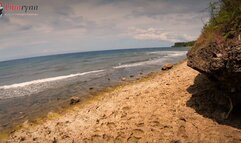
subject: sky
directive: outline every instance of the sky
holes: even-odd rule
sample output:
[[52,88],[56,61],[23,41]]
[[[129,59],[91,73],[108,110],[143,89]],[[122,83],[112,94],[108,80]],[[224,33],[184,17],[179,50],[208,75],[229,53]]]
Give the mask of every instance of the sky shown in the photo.
[[[208,21],[209,16],[206,10],[211,0],[60,0],[0,0],[0,4],[10,4],[25,6],[37,5],[39,9],[26,12],[22,11],[6,11],[6,5],[5,6],[5,14],[0,19],[0,61],[14,59],[54,54],[101,50],[114,49],[140,48],[151,47],[166,47],[170,46],[175,42],[195,40],[200,34],[204,23]],[[27,15],[20,16],[19,13],[23,13]]]

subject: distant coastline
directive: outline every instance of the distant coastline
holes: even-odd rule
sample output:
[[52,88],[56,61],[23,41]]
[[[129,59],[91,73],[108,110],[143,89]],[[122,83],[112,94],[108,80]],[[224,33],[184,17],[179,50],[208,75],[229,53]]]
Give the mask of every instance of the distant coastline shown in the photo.
[[179,42],[173,43],[175,44],[171,47],[192,47],[195,43],[197,41],[191,41],[187,42]]

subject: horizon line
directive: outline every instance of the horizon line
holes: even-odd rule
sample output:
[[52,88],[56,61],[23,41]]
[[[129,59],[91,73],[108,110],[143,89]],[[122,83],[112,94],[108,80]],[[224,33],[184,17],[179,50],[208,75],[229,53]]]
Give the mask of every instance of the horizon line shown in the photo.
[[160,47],[145,47],[135,48],[131,48],[115,49],[109,49],[97,50],[81,51],[75,51],[63,53],[57,53],[42,55],[33,56],[18,58],[8,59],[4,60],[0,60],[0,63],[5,62],[9,62],[18,60],[22,60],[34,58],[38,58],[52,56],[64,55],[69,54],[85,53],[92,52],[110,51],[123,50],[141,49],[154,48],[172,48],[172,46],[162,46]]

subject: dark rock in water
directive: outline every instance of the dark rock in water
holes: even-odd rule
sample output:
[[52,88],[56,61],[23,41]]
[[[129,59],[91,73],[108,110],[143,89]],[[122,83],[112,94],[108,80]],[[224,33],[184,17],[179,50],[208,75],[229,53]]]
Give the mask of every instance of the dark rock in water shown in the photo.
[[89,90],[93,90],[95,88],[91,87],[90,86]]
[[165,64],[162,68],[162,70],[168,70],[172,68],[173,66],[173,64]]
[[130,75],[131,78],[135,77],[133,76],[135,75]]
[[71,97],[70,101],[70,105],[73,105],[79,102],[80,102],[80,98],[75,96],[73,97]]
[[241,91],[241,83],[240,85],[241,77],[241,41],[239,40],[225,41],[221,42],[216,40],[207,44],[204,44],[200,46],[197,46],[193,48],[189,51],[187,55],[188,59],[188,66],[206,75],[212,81],[218,85],[222,89],[226,91],[231,92]]

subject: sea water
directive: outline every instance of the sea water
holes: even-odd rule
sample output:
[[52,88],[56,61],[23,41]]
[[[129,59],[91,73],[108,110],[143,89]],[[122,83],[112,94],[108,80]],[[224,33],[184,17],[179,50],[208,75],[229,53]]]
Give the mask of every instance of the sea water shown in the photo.
[[182,48],[151,48],[133,49],[113,50],[86,52],[65,54],[39,57],[0,62],[0,131],[7,127],[12,126],[13,122],[23,121],[27,119],[43,112],[47,112],[64,107],[64,103],[72,96],[79,96],[83,98],[87,97],[93,92],[89,89],[96,89],[93,91],[99,91],[105,88],[122,82],[123,77],[126,79],[130,79],[130,77],[136,77],[143,76],[147,74],[161,69],[162,65],[166,63],[176,63],[186,58],[186,54],[188,49],[184,47]]

